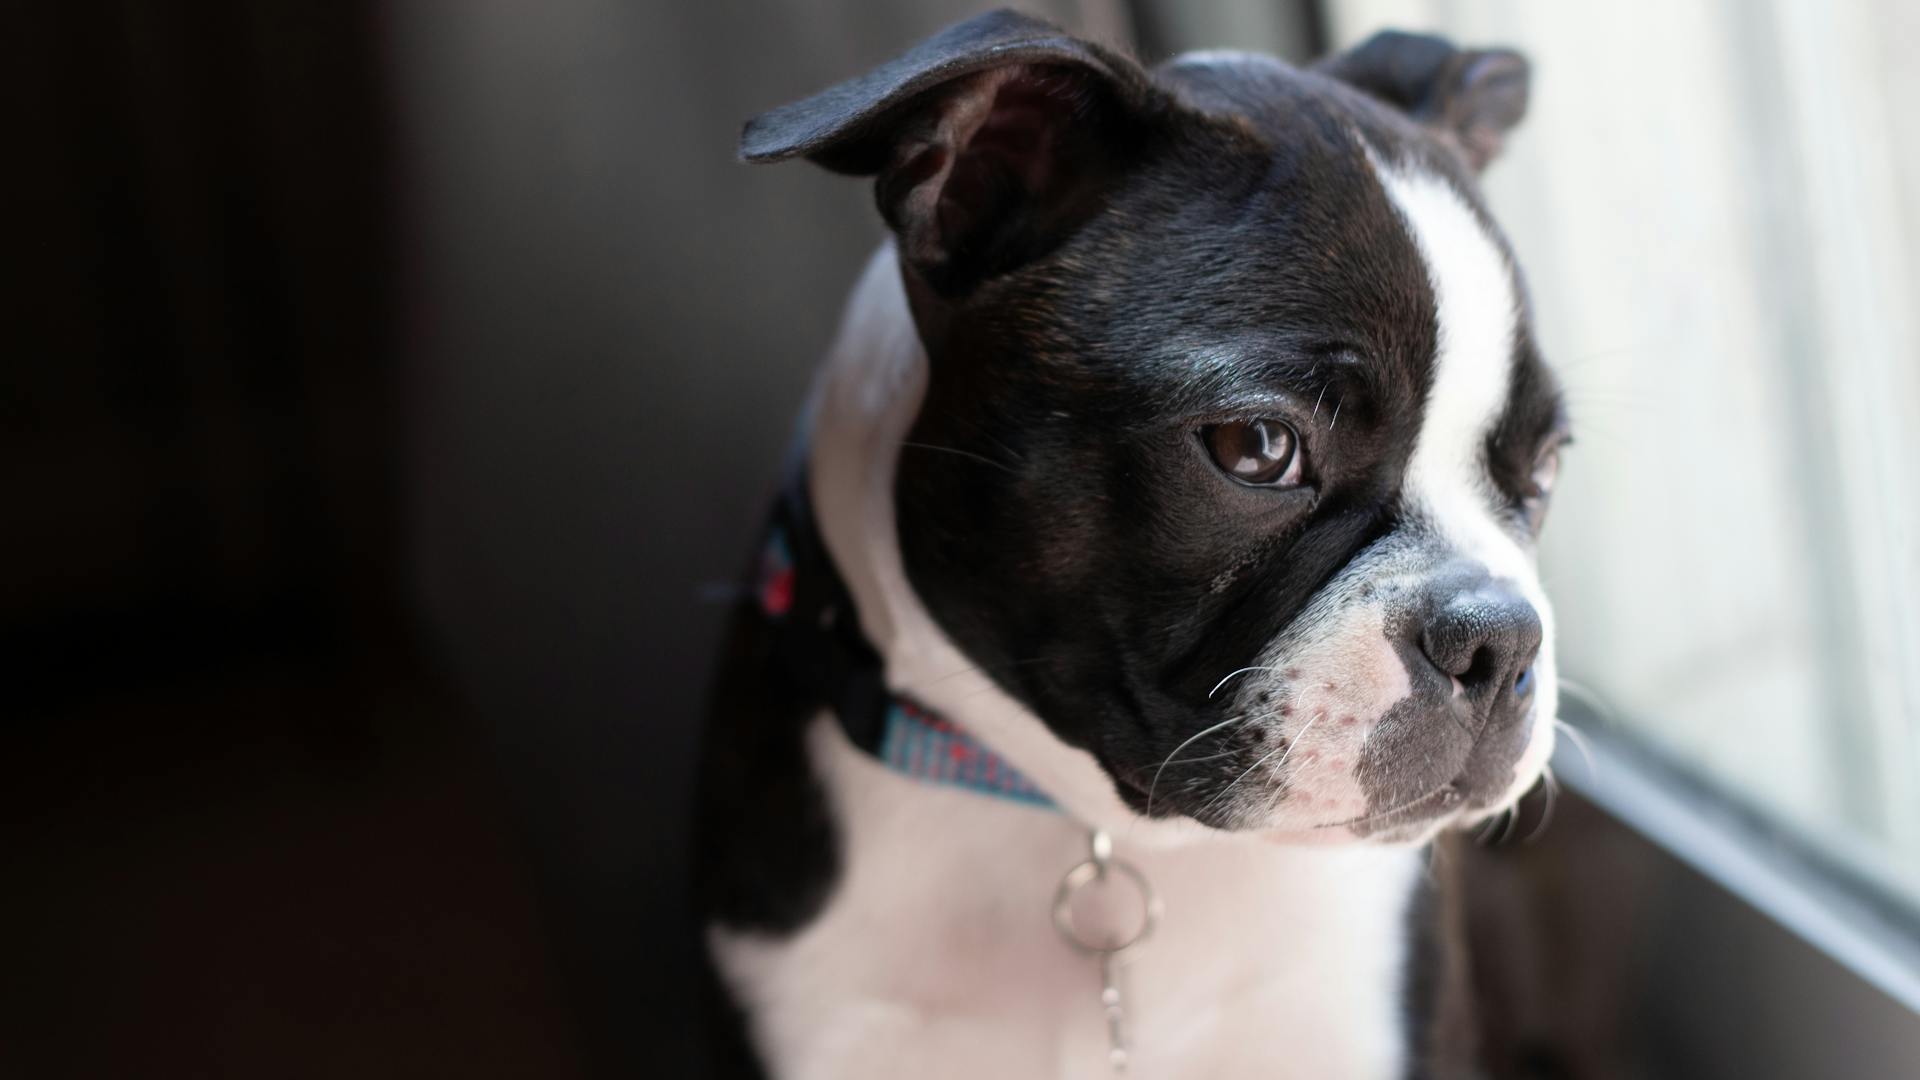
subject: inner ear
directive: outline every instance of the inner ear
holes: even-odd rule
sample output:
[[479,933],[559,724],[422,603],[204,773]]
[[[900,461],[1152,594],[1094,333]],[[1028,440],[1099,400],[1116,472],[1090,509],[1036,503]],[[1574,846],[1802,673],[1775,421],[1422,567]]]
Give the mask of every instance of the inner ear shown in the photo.
[[902,258],[935,290],[946,295],[963,291],[980,280],[1046,254],[1093,210],[1104,178],[1112,175],[1124,141],[1109,121],[1104,88],[1080,70],[1063,65],[1023,64],[987,70],[960,81],[935,103],[896,145],[893,162],[882,170],[875,189],[880,211],[899,236]]
[[1144,121],[1168,108],[1170,101],[1133,59],[1016,12],[999,10],[953,25],[872,71],[756,117],[741,132],[740,155],[749,162],[771,162],[802,155],[834,171],[876,176],[879,210],[897,234],[903,267],[918,285],[950,297],[1055,247],[1093,212],[1141,141]]

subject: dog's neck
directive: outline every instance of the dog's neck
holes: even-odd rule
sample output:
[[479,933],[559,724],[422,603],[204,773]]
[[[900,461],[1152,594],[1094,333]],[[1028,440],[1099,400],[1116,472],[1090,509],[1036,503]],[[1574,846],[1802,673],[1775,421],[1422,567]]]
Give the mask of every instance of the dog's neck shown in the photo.
[[893,246],[888,242],[872,257],[851,297],[836,340],[816,384],[810,406],[809,489],[822,537],[857,606],[861,627],[884,661],[889,688],[928,704],[994,748],[1079,822],[1142,842],[1183,842],[1211,832],[1189,824],[1145,821],[1131,812],[1115,793],[1110,779],[1090,754],[1066,744],[958,650],[919,601],[907,580],[896,532],[893,486],[898,456],[919,409],[927,385],[927,359],[909,310]]
[[[715,957],[743,1000],[753,1001],[754,1038],[765,1058],[822,1075],[892,1076],[915,1055],[967,1063],[970,1074],[1014,1075],[1030,1053],[1059,1057],[1047,1075],[1100,1075],[1109,1045],[1093,962],[1059,942],[1045,907],[1051,889],[1087,850],[1075,824],[1106,830],[1165,900],[1167,914],[1148,946],[1130,957],[1129,1014],[1146,1073],[1155,1053],[1195,1075],[1401,1075],[1408,1062],[1404,997],[1408,904],[1425,863],[1417,849],[1366,845],[1277,846],[1251,834],[1214,831],[1184,819],[1152,822],[1130,812],[1093,756],[1064,742],[967,659],[936,624],[909,584],[897,538],[893,493],[897,459],[927,390],[927,365],[890,245],[876,254],[855,291],[810,403],[808,483],[815,525],[858,610],[861,628],[882,659],[889,687],[938,711],[990,746],[1052,798],[1061,813],[905,779],[853,747],[839,724],[818,717],[807,733],[809,757],[835,811],[841,872],[825,910],[792,937],[713,927]],[[915,957],[898,967],[875,958]]]

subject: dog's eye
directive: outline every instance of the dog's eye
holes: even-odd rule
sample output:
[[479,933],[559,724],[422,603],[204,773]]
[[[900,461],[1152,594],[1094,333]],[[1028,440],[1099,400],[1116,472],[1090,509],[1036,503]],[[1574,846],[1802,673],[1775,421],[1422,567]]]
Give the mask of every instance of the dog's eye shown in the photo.
[[1290,486],[1300,483],[1303,463],[1296,432],[1284,422],[1266,417],[1215,425],[1202,429],[1201,435],[1216,465],[1227,475],[1244,484],[1260,486]]
[[1543,523],[1547,505],[1558,476],[1560,465],[1560,452],[1565,440],[1546,446],[1537,457],[1521,495],[1520,508],[1528,526],[1533,532],[1538,533]]
[[1551,494],[1560,468],[1560,452],[1561,444],[1557,443],[1546,448],[1537,459],[1530,474],[1528,496],[1535,498],[1545,498]]

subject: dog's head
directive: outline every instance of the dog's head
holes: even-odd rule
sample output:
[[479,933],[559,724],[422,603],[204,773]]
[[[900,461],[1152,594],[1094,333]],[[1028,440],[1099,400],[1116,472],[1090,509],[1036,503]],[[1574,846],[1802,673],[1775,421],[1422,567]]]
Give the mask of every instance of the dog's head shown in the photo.
[[1508,804],[1534,782],[1551,746],[1555,691],[1551,618],[1532,555],[1565,433],[1558,392],[1535,347],[1519,272],[1477,194],[1476,177],[1524,109],[1528,69],[1513,52],[1458,50],[1437,39],[1387,33],[1305,72],[1253,54],[1190,54],[1155,69],[1005,11],[957,25],[871,73],[749,123],[741,152],[752,161],[803,155],[836,171],[873,175],[930,368],[926,399],[899,462],[894,496],[901,553],[915,592],[958,646],[1069,743],[1091,752],[1136,811],[1298,839],[1416,839]]

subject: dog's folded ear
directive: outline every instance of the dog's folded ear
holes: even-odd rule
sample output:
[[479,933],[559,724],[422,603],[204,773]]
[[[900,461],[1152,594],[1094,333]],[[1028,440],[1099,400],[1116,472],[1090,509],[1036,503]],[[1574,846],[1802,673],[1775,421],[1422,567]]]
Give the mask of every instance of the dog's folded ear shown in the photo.
[[900,57],[807,99],[774,109],[745,124],[739,154],[747,162],[771,162],[802,155],[835,172],[877,176],[876,195],[882,215],[897,234],[903,261],[937,292],[952,297],[980,281],[1044,254],[1095,210],[1103,188],[1138,145],[1142,119],[1166,101],[1135,61],[1032,18],[1004,9],[951,26]]
[[1500,153],[1506,136],[1525,114],[1529,92],[1530,67],[1523,55],[1508,49],[1462,50],[1441,38],[1394,31],[1381,31],[1354,48],[1321,61],[1314,69],[1354,86],[1395,107],[1442,135],[1458,147],[1477,173]]

